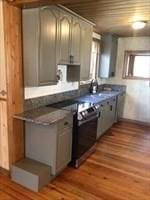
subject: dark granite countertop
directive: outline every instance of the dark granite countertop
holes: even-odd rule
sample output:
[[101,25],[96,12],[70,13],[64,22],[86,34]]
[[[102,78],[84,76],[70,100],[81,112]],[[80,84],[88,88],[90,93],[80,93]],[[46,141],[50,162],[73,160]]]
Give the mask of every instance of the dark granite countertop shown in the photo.
[[63,119],[68,115],[70,114],[71,115],[72,113],[68,111],[64,110],[62,110],[54,108],[43,106],[43,107],[38,108],[28,111],[26,111],[20,114],[16,114],[14,117],[14,118],[29,122],[30,122],[43,125],[50,125]]
[[[80,85],[79,89],[77,90],[70,91],[66,92],[64,92],[56,94],[39,97],[28,99],[27,98],[24,102],[24,110],[26,111],[37,108],[50,104],[56,103],[62,101],[64,101],[70,99],[74,99],[89,95],[90,95],[89,92],[90,84],[86,84],[84,85]],[[98,89],[100,93],[101,92],[107,90],[112,90],[114,92],[118,91],[122,92],[126,92],[126,87],[125,85],[109,84],[100,84]]]
[[100,103],[112,98],[118,96],[118,95],[123,93],[123,91],[99,91],[98,93],[94,94],[90,94],[83,96],[79,98],[78,99],[78,100],[86,102],[96,103]]
[[[54,108],[50,107],[42,106],[44,107],[35,108],[31,110],[23,112],[23,113],[14,115],[14,118],[22,120],[29,122],[32,122],[38,124],[45,125],[49,125],[64,119],[67,115],[72,114],[74,114],[68,111]],[[103,102],[120,94],[125,92],[125,90],[121,88],[122,89],[115,88],[115,90],[108,91],[100,90],[98,93],[94,94],[83,94],[85,95],[78,98],[74,98],[81,101],[95,103],[99,103]],[[117,87],[116,85],[115,87]]]

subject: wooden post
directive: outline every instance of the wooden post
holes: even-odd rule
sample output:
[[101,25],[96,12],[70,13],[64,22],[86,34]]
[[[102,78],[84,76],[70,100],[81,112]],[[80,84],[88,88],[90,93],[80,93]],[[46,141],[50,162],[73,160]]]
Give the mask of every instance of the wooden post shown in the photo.
[[8,90],[7,99],[8,121],[8,133],[9,155],[9,160],[10,164],[11,164],[25,156],[24,155],[24,133],[23,122],[19,121],[13,119],[14,114],[19,113],[23,111],[24,98],[23,90],[24,92],[23,85],[23,81],[22,58],[22,41],[21,34],[22,36],[21,27],[21,9],[13,6],[4,1],[3,5],[4,23],[4,40],[6,60],[6,66],[7,88],[7,92]]

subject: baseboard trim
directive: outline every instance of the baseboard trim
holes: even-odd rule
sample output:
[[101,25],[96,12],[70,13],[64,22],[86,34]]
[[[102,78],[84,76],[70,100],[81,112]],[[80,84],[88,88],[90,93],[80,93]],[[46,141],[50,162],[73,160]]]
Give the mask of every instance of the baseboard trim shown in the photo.
[[145,126],[150,127],[150,123],[136,120],[129,119],[125,118],[121,118],[119,121],[133,123],[138,125],[142,125]]

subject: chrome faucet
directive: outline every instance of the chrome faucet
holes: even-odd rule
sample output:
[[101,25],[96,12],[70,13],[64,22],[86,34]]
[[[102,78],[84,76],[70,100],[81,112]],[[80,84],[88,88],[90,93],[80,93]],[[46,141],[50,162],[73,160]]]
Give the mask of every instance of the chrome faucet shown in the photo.
[[90,93],[94,94],[97,93],[98,89],[98,83],[97,79],[92,79],[90,87]]

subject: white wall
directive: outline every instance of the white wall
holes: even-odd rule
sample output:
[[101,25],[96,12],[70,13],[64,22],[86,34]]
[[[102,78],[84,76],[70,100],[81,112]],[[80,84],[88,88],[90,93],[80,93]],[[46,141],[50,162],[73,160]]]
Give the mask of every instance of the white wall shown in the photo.
[[43,96],[55,94],[69,91],[76,90],[79,88],[79,83],[77,82],[67,82],[66,79],[66,67],[65,65],[62,65],[58,66],[58,70],[59,69],[62,71],[63,77],[61,81],[59,81],[57,85],[46,86],[38,87],[31,87],[25,88],[25,99],[27,99]]
[[124,58],[124,51],[127,50],[150,50],[150,37],[130,37],[126,38],[119,38],[118,47],[118,51],[116,69],[116,77],[112,78],[108,80],[100,80],[101,83],[106,83],[123,84],[127,86],[127,92],[125,106],[124,113],[123,117],[129,119],[147,122],[150,122],[150,81],[142,80],[128,80],[122,79],[123,68]]

